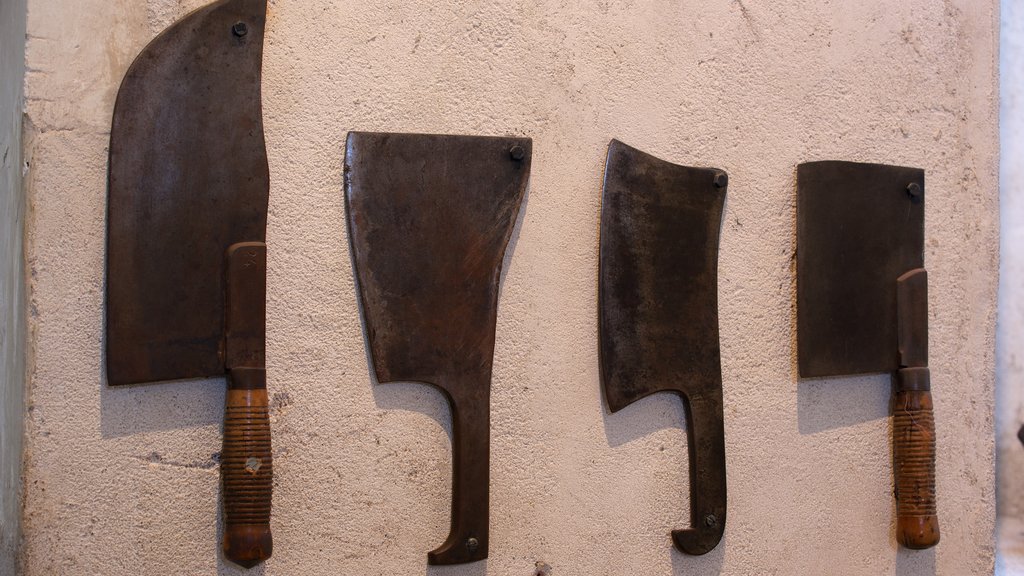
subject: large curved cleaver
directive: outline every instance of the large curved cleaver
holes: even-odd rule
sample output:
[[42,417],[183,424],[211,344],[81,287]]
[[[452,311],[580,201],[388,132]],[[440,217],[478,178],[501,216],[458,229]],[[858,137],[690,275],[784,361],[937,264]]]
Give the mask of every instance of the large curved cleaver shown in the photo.
[[155,38],[134,61],[121,84],[114,110],[109,157],[107,289],[107,377],[112,386],[150,382],[227,375],[228,385],[221,470],[225,524],[223,548],[227,558],[248,568],[270,557],[273,548],[270,527],[272,468],[265,371],[265,237],[270,184],[263,132],[260,83],[267,0],[220,0],[192,13]]
[[365,133],[349,133],[345,164],[345,190],[351,246],[375,373],[379,382],[414,381],[432,384],[444,392],[451,406],[453,422],[453,491],[451,531],[445,543],[428,555],[429,564],[456,564],[482,560],[488,556],[489,436],[489,398],[501,264],[524,196],[530,170],[531,142],[528,138]]
[[676,166],[613,139],[608,150],[601,217],[599,307],[601,377],[610,410],[615,412],[642,398],[661,391],[677,392],[684,398],[687,409],[691,492],[691,528],[671,532],[676,548],[688,554],[701,555],[715,548],[723,535],[726,518],[726,479],[723,401],[718,328],[717,275],[719,236],[728,176],[721,170]]

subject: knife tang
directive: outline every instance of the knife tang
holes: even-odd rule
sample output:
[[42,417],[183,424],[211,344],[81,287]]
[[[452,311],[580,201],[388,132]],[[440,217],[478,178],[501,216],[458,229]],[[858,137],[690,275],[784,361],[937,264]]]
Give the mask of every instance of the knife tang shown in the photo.
[[273,543],[270,525],[272,497],[272,454],[265,366],[265,344],[266,246],[261,241],[233,244],[227,251],[226,282],[227,292],[226,301],[225,352],[228,381],[221,462],[221,473],[224,507],[224,527],[223,549],[226,557],[240,565],[249,568],[271,557]]
[[727,486],[725,480],[726,461],[725,456],[723,395],[720,387],[704,396],[687,398],[686,402],[689,445],[690,492],[691,500],[691,528],[672,530],[672,541],[680,551],[692,555],[703,555],[714,549],[722,539],[725,529],[727,506]]
[[489,494],[489,395],[477,393],[481,389],[487,389],[488,377],[462,385],[442,387],[450,401],[453,425],[452,436],[453,463],[451,525],[448,537],[437,549],[428,553],[428,564],[433,565],[459,564],[477,561],[488,556]]
[[928,352],[928,314],[927,271],[922,268],[916,268],[900,276],[897,281],[898,344],[900,356],[900,367],[926,367]]

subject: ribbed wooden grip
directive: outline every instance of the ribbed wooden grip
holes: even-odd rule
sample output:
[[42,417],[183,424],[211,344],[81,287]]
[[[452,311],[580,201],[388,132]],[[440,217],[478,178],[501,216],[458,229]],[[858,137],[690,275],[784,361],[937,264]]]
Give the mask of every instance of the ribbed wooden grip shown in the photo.
[[221,472],[224,508],[224,532],[223,549],[226,557],[236,563],[249,568],[269,558],[272,552],[270,521],[272,497],[272,459],[267,390],[263,389],[229,389],[227,395],[223,448],[221,459]]
[[897,505],[897,539],[903,546],[913,549],[924,549],[936,545],[940,538],[936,507],[935,466],[936,449],[934,420],[931,392],[926,390],[898,390],[894,400],[894,469]]

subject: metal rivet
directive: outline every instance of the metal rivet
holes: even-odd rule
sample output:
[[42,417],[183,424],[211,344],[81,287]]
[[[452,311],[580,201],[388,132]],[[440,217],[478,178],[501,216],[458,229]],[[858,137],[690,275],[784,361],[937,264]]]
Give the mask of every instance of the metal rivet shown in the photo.
[[728,183],[728,175],[724,172],[717,172],[714,177],[713,183],[716,188],[725,188]]
[[240,38],[246,36],[248,33],[248,27],[246,23],[242,22],[236,22],[232,27],[232,32],[235,36]]
[[922,196],[923,192],[921,187],[918,183],[914,182],[909,184],[906,189],[909,196],[914,200],[919,200]]
[[469,538],[466,543],[467,548],[470,553],[475,553],[479,546],[479,541],[475,538]]
[[707,515],[704,520],[706,525],[710,527],[712,527],[716,525],[717,524],[717,520],[716,516],[712,514],[713,515]]
[[516,145],[510,149],[509,153],[511,158],[516,161],[522,161],[525,157],[525,151],[522,146]]

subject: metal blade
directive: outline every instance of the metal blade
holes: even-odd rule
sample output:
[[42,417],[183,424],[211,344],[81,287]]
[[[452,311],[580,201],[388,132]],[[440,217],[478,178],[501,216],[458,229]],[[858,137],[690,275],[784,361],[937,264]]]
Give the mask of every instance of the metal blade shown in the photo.
[[600,261],[600,327],[602,380],[609,405],[613,412],[657,391],[672,390],[692,395],[721,389],[717,291],[717,267],[719,236],[725,193],[725,174],[718,170],[674,165],[613,140],[608,155],[602,213]]
[[924,173],[920,169],[870,164],[830,161],[801,164],[798,169],[798,263],[798,350],[800,376],[807,377],[895,371],[900,365],[897,331],[897,279],[909,270],[923,267],[924,216]]
[[217,375],[224,373],[224,266],[226,249],[234,243],[265,240],[269,179],[263,132],[260,87],[266,0],[221,0],[190,14],[153,40],[136,59],[123,80],[114,110],[110,149],[108,210],[107,345],[108,382],[113,385]]
[[613,412],[658,391],[678,391],[685,399],[690,468],[691,527],[671,532],[676,548],[688,554],[705,554],[716,547],[724,534],[727,506],[723,395],[720,362],[717,295],[717,268],[719,236],[728,176],[720,170],[683,167],[669,163],[613,140],[609,148],[602,211],[599,296],[601,377],[609,407]]
[[353,253],[376,375],[379,381],[417,381],[446,386],[455,375],[479,374],[483,386],[489,385],[501,264],[527,184],[531,144],[530,139],[400,134],[350,133],[346,159],[346,190]]
[[524,195],[531,162],[531,141],[524,138],[502,138],[352,133],[348,137],[345,186],[350,239],[374,368],[379,382],[416,381],[431,384],[443,390],[452,410],[453,490],[451,528],[447,540],[427,555],[429,564],[438,565],[476,562],[488,556],[489,512],[489,397],[499,283],[503,257]]
[[897,280],[898,339],[901,368],[926,367],[928,356],[928,303],[927,272],[923,269],[915,269],[904,274]]
[[226,261],[227,294],[226,299],[225,344],[224,351],[225,367],[230,370],[242,368],[265,368],[266,316],[266,245],[260,241],[235,244],[229,248]]

